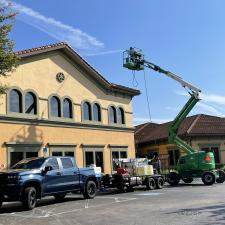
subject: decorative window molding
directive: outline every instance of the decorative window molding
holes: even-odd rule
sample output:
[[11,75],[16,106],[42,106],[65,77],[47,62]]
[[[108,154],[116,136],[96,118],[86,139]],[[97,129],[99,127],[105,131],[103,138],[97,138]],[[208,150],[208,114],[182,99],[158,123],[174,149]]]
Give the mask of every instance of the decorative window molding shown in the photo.
[[[72,99],[68,96],[64,96],[62,99],[62,117],[65,119],[73,119],[74,117],[74,110],[73,108],[74,104]],[[67,106],[66,108],[66,104],[68,104]]]
[[115,106],[114,105],[110,105],[108,108],[108,118],[109,124],[116,124],[117,122],[117,111]]
[[[61,99],[57,94],[53,94],[51,95],[50,95],[48,99],[49,99],[48,102],[49,109],[48,110],[49,114],[49,118],[53,118],[57,119],[62,117],[62,106],[61,108],[62,104]],[[54,109],[52,108],[53,104],[55,104]],[[56,111],[53,111],[54,110]]]
[[117,109],[117,123],[121,125],[125,125],[125,112],[122,106],[118,106]]
[[82,121],[92,121],[93,116],[92,115],[92,104],[89,102],[91,101],[85,100],[83,101],[82,102]]
[[[40,114],[39,113],[39,99],[38,95],[35,91],[31,89],[28,89],[24,91],[24,110],[25,114],[36,115]],[[28,99],[27,98],[28,94],[32,95],[34,101],[33,104],[33,108],[32,110],[32,105],[29,106],[27,103],[28,103]],[[33,113],[30,113],[26,111],[28,110],[32,111],[33,109]]]
[[102,122],[102,114],[101,105],[97,102],[93,102],[92,105],[92,115],[93,113],[92,117],[95,122]]
[[[27,89],[23,91],[21,88],[14,86],[9,88],[7,92],[7,114],[8,114],[19,117],[28,117],[35,118],[38,116],[39,112],[39,98],[36,92],[32,89]],[[34,112],[36,113],[26,113],[26,99],[27,93],[29,93],[33,96],[34,100]],[[20,98],[18,102],[19,106],[19,108],[18,109],[14,111],[11,109],[12,103],[11,94],[14,90],[20,95],[19,98]],[[14,102],[13,104],[15,104]],[[18,112],[15,112],[16,111]]]

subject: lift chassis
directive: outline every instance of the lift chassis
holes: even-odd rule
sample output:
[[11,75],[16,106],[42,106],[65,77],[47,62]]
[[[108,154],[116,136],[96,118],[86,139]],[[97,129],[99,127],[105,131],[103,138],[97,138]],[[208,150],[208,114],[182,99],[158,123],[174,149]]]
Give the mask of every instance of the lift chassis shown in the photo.
[[185,81],[179,76],[169,71],[165,70],[154,64],[144,59],[144,56],[140,50],[132,47],[124,52],[123,62],[123,66],[128,69],[135,71],[139,71],[148,68],[165,75],[181,84],[188,92],[190,94],[190,98],[173,121],[169,128],[168,135],[168,143],[176,145],[186,153],[186,154],[179,157],[176,167],[176,172],[172,172],[168,174],[167,179],[168,183],[172,185],[177,185],[181,179],[186,183],[191,183],[195,177],[201,177],[204,184],[211,185],[216,182],[223,183],[225,179],[225,175],[223,171],[217,170],[216,169],[214,156],[212,152],[199,151],[195,149],[184,141],[178,137],[178,129],[180,125],[200,99],[199,96],[201,90],[192,85]]

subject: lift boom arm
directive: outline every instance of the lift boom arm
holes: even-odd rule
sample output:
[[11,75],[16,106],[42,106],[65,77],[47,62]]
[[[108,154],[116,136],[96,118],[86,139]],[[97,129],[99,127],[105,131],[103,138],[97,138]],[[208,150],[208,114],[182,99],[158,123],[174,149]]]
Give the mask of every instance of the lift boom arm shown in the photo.
[[169,71],[164,70],[158,66],[152,63],[145,60],[143,55],[140,50],[132,48],[129,49],[124,52],[124,61],[123,66],[129,69],[138,71],[140,70],[144,70],[144,67],[147,67],[165,75],[180,83],[182,87],[186,88],[191,96],[187,103],[184,106],[177,116],[175,118],[169,128],[169,134],[168,139],[169,143],[173,143],[190,154],[196,152],[194,148],[193,148],[181,139],[178,136],[178,129],[180,125],[184,120],[192,109],[200,99],[198,94],[202,91],[185,81],[180,77],[175,74],[174,74]]

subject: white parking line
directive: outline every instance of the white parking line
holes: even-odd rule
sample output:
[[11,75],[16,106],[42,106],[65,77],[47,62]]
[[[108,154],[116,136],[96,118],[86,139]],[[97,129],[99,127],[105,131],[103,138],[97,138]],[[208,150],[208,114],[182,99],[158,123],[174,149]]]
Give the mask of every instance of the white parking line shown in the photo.
[[[114,199],[114,201],[112,202],[101,204],[94,206],[89,206],[90,201],[88,200],[85,201],[84,207],[72,210],[59,212],[60,213],[56,213],[52,212],[56,209],[56,207],[50,210],[45,210],[47,209],[42,210],[41,208],[36,208],[33,210],[32,210],[30,215],[24,215],[20,213],[13,213],[9,214],[5,213],[6,214],[0,214],[0,218],[1,216],[5,216],[9,217],[9,216],[13,217],[28,218],[36,218],[36,219],[52,217],[59,216],[61,215],[79,211],[86,210],[92,208],[96,208],[110,205],[115,204],[131,201],[138,199],[139,198],[132,198],[114,197],[109,197],[106,196],[102,197],[95,197],[98,199]],[[35,215],[36,210],[37,211],[41,211],[40,214],[42,215]]]
[[157,196],[162,194],[163,193],[149,192],[145,193],[147,192],[143,193],[145,192],[141,193],[134,194],[132,195],[145,196]]

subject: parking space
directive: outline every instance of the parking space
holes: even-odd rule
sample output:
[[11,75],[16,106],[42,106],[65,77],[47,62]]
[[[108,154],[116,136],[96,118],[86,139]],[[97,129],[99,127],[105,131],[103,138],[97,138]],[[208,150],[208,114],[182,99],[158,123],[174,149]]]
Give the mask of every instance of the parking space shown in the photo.
[[133,192],[119,194],[114,190],[105,191],[98,194],[95,199],[85,201],[81,195],[68,195],[64,202],[58,203],[51,197],[43,199],[33,211],[23,211],[22,206],[18,203],[8,203],[4,205],[0,212],[0,225],[7,225],[21,224],[25,225],[30,224],[34,225],[39,224],[56,224],[103,225],[126,224],[163,224],[167,223],[174,224],[208,224],[201,222],[215,220],[221,215],[211,216],[219,208],[220,212],[225,211],[225,206],[220,196],[225,194],[225,185],[204,186],[200,183],[191,185],[182,184],[176,187],[171,187],[167,186],[163,189],[151,191],[146,191],[142,189],[137,189]]

